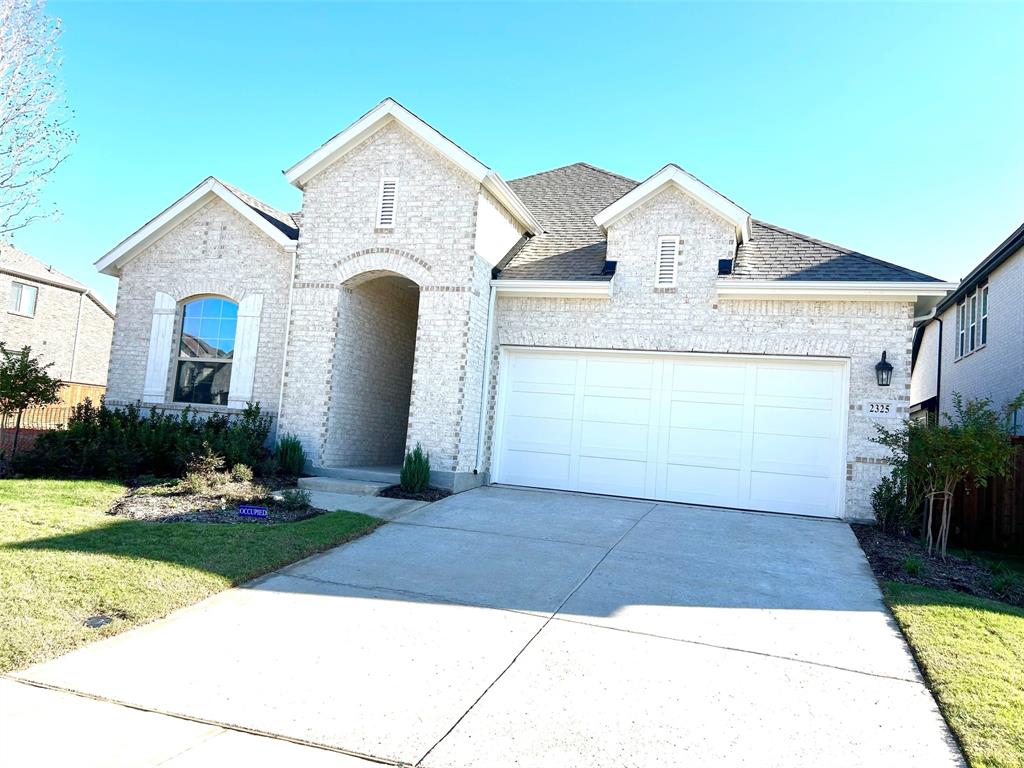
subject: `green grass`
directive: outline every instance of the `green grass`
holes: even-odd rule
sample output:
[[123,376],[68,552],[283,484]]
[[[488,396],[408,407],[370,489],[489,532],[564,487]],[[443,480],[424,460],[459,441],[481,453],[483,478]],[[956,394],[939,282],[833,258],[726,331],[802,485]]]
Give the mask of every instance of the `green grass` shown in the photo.
[[[304,521],[276,525],[177,523],[152,523],[113,517],[103,513],[124,490],[120,484],[98,481],[0,480],[0,673],[57,656],[81,645],[164,615],[176,609],[372,530],[380,521],[367,515],[336,511]],[[114,622],[98,629],[85,628],[83,620],[98,613],[113,616]]]
[[945,716],[964,748],[972,768],[1021,768],[1024,764],[1024,610],[959,593],[891,582],[883,584],[886,598],[914,651]]

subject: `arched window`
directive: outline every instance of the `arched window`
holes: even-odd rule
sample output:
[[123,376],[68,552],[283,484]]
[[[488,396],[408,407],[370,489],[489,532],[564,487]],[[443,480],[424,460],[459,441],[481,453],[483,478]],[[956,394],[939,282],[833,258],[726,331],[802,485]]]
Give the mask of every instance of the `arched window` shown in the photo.
[[174,400],[179,402],[227,405],[236,337],[238,306],[232,301],[216,297],[204,297],[187,302],[183,307],[174,392]]

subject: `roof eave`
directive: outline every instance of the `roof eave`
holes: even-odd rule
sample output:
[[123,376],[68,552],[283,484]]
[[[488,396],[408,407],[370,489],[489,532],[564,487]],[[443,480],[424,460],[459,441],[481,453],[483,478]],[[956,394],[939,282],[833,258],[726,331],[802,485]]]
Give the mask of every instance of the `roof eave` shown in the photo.
[[1018,252],[1024,249],[1024,224],[1022,224],[959,283],[959,287],[937,305],[936,312],[941,313],[957,302],[990,275],[996,269]]

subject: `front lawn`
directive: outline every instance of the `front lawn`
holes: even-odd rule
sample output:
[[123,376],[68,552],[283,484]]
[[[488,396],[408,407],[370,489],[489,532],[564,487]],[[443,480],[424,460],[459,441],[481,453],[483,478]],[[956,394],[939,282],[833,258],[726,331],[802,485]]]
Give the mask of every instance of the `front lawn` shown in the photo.
[[1006,604],[961,593],[902,583],[884,582],[883,589],[887,600],[913,649],[948,722],[962,743],[972,768],[1021,768],[1024,764],[1024,610]]
[[[302,521],[272,525],[143,522],[106,515],[105,511],[126,490],[121,484],[100,481],[0,480],[0,673],[58,656],[80,645],[154,619],[234,585],[366,533],[381,523],[375,518],[350,512],[333,512]],[[82,622],[97,615],[113,619],[100,628],[89,628]]]

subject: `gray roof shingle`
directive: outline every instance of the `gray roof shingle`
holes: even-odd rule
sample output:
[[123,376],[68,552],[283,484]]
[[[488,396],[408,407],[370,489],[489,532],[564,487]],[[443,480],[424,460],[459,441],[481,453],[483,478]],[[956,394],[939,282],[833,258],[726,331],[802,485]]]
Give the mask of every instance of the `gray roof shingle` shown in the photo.
[[258,199],[242,190],[221,180],[217,179],[221,184],[232,192],[253,210],[292,240],[297,240],[299,231],[297,223],[291,214],[283,212]]
[[[608,247],[605,235],[592,220],[596,214],[637,186],[639,182],[585,163],[577,163],[510,181],[509,185],[542,223],[545,232],[530,239],[500,267],[499,279],[580,280],[608,280],[611,276],[603,272]],[[752,220],[750,240],[739,247],[729,279],[852,281],[937,281],[933,277],[758,220]]]

